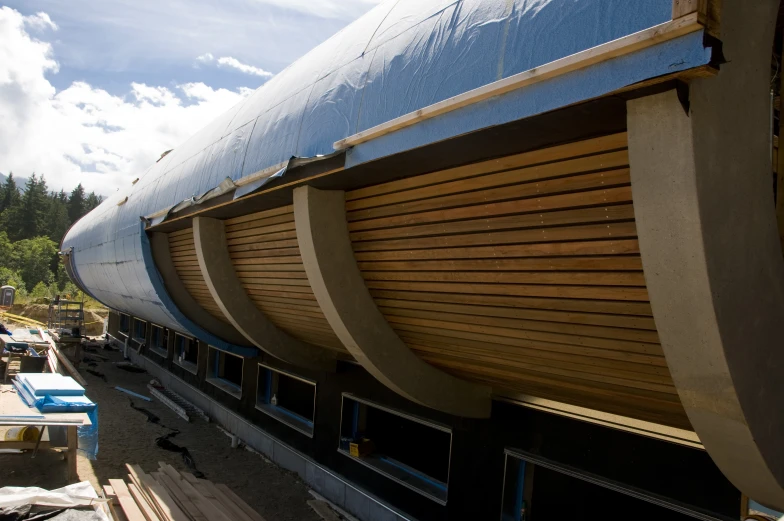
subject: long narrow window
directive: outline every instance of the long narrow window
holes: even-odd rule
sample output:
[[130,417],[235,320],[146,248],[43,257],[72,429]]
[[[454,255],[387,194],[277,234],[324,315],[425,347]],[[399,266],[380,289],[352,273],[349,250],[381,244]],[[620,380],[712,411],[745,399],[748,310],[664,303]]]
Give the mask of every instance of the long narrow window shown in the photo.
[[446,504],[447,498],[451,451],[451,429],[447,426],[392,409],[348,394],[343,395],[339,452],[382,474],[398,483],[442,504]]
[[198,356],[198,340],[177,333],[175,339],[175,363],[176,363],[185,369],[195,374],[197,370]]
[[144,321],[137,318],[134,318],[133,338],[137,343],[142,344],[146,342],[147,326],[147,322]]
[[260,364],[259,365],[256,408],[308,436],[313,437],[315,415],[316,382]]
[[163,357],[167,357],[168,353],[165,330],[160,326],[151,324],[151,330],[149,350]]
[[207,381],[230,395],[240,398],[241,394],[243,367],[243,358],[230,354],[210,346]]
[[119,323],[119,332],[127,336],[130,332],[130,316],[124,313],[120,313],[119,318],[120,318]]
[[502,499],[502,521],[559,521],[563,519],[632,519],[644,521],[704,519],[725,519],[682,503],[545,458],[537,454],[507,448],[505,452],[505,472]]

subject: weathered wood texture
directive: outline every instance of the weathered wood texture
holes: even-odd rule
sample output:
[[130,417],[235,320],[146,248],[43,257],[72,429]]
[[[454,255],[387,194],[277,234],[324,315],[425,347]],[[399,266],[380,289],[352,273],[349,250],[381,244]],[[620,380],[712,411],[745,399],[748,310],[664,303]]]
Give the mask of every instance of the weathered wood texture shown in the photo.
[[366,283],[383,314],[413,351],[430,363],[459,376],[503,388],[679,427],[690,428],[667,368],[651,312],[637,243],[625,134],[618,134],[431,173],[347,192],[346,210],[355,254]]
[[225,226],[229,252],[237,274],[249,296],[260,310],[276,325],[294,337],[309,343],[342,352],[346,351],[326,320],[309,285],[299,252],[292,205],[225,220]]
[[182,282],[195,301],[213,316],[228,324],[229,322],[211,295],[199,266],[196,254],[192,226],[188,228],[169,233],[169,243],[172,260],[176,270]]

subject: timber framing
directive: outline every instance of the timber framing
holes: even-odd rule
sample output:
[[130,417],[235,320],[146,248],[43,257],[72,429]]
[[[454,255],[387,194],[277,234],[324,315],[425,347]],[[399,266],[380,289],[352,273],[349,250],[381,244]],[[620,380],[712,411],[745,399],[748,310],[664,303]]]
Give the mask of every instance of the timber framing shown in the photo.
[[294,215],[300,251],[307,276],[316,298],[330,325],[346,348],[365,369],[386,386],[412,401],[457,416],[486,418],[490,416],[491,404],[490,388],[456,378],[426,363],[414,354],[395,332],[380,311],[366,286],[354,256],[345,213],[345,193],[341,191],[321,191],[304,185],[294,190]]
[[335,370],[335,357],[328,351],[293,338],[279,328],[257,309],[245,290],[236,273],[228,252],[225,228],[222,220],[198,217],[193,220],[193,232],[199,266],[210,293],[217,304],[230,323],[252,343],[273,357],[303,367],[327,371]]
[[155,264],[162,276],[166,288],[175,304],[189,319],[198,324],[211,333],[229,342],[241,345],[248,345],[247,339],[243,336],[232,326],[216,318],[203,308],[192,296],[182,282],[172,260],[168,234],[157,232],[151,234],[150,243]]

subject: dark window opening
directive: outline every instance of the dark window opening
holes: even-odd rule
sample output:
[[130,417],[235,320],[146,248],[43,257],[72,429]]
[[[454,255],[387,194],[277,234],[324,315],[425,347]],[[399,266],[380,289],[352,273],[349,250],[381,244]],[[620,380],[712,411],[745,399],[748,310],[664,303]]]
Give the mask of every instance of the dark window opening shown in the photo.
[[242,383],[243,367],[243,360],[241,357],[229,354],[220,350],[210,347],[211,358],[209,365],[208,381],[227,392],[239,397]]
[[146,339],[147,327],[147,323],[144,321],[138,319],[134,319],[134,333],[133,338],[138,341],[143,343]]
[[126,314],[120,314],[119,328],[119,332],[126,334],[130,333],[130,316]]
[[[582,475],[575,469],[568,468],[567,473],[556,467],[547,466],[507,453],[506,458],[501,521],[559,521],[563,519],[585,520],[606,519],[610,521],[632,519],[643,521],[659,521],[663,519],[677,521],[694,519],[694,517],[663,506],[668,502],[663,498],[650,495],[653,501],[635,497],[630,493],[648,495],[644,492],[588,474]],[[668,503],[679,509],[684,506]],[[622,492],[628,488],[629,492]]]
[[396,481],[442,503],[446,503],[451,451],[451,430],[444,426],[344,395],[343,403],[340,448],[341,452],[386,475]]
[[150,343],[151,347],[161,350],[166,351],[166,345],[165,334],[163,328],[158,326],[152,326],[151,335],[151,341]]
[[307,435],[312,437],[315,415],[315,403],[316,383],[264,366],[259,365],[257,392],[257,408]]
[[198,360],[198,340],[177,334],[176,339],[176,361],[182,366],[187,368],[192,371],[195,371]]

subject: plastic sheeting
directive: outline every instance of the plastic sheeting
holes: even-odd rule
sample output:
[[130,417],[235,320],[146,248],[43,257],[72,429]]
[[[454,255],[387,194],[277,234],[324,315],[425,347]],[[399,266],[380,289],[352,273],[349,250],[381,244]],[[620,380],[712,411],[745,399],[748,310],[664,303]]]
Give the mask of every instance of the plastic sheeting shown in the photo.
[[[152,281],[155,268],[144,264],[139,222],[141,216],[162,215],[176,205],[196,203],[223,182],[235,182],[293,158],[331,154],[333,142],[437,102],[506,77],[671,20],[672,0],[444,0],[387,0],[284,70],[248,97],[149,168],[135,185],[107,200],[67,232],[63,247],[73,247],[74,267],[78,278],[94,296],[109,306],[173,329],[200,336]],[[457,110],[356,146],[346,154],[348,167],[479,129],[531,116],[602,95],[642,80],[707,64],[711,49],[704,49],[701,31]]]

